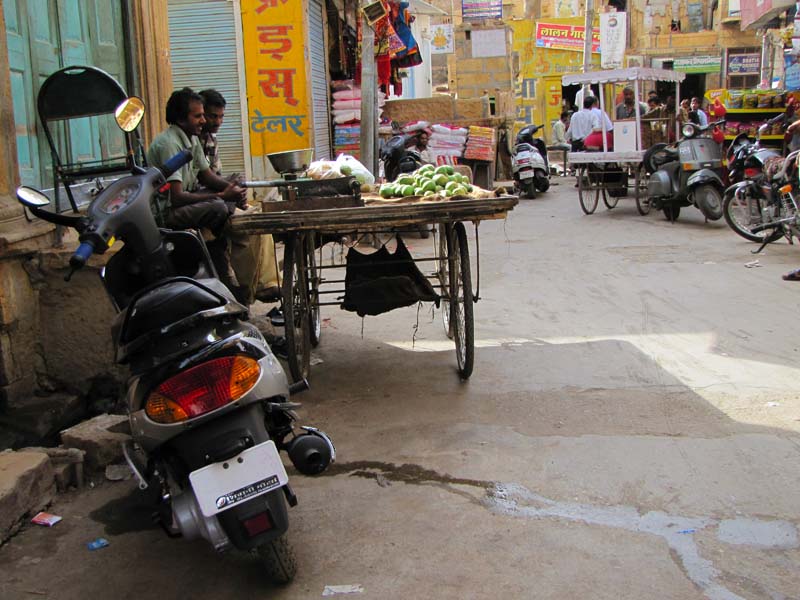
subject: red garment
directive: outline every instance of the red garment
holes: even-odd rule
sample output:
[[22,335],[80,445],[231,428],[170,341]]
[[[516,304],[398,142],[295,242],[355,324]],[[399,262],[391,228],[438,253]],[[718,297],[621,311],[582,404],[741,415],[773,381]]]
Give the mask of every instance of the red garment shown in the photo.
[[386,54],[384,55],[380,55],[376,57],[377,77],[379,86],[388,86],[390,82],[392,69],[391,66],[391,59],[390,55]]
[[[603,151],[602,131],[600,131],[590,133],[584,140],[584,145],[587,149],[596,147],[601,151]],[[607,140],[607,145],[608,151],[613,150],[613,132],[611,131],[606,132]]]

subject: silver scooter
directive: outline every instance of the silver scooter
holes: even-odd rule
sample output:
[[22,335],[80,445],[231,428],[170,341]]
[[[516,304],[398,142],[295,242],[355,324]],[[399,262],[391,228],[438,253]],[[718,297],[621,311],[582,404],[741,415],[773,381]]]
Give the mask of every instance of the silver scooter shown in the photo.
[[673,145],[655,144],[644,155],[643,164],[650,176],[648,182],[648,199],[652,206],[663,211],[666,218],[673,221],[678,218],[681,207],[694,205],[710,220],[719,220],[722,216],[722,198],[725,188],[721,174],[722,164],[722,154],[719,143],[707,135],[716,126],[726,122],[722,120],[701,127],[692,123],[684,124],[681,131],[683,137]]
[[[297,404],[289,402],[290,395],[308,388],[305,380],[291,385],[259,330],[247,322],[248,311],[219,280],[202,238],[193,232],[159,230],[151,210],[150,201],[169,176],[192,158],[190,151],[182,151],[159,169],[132,166],[132,173],[104,189],[92,202],[85,216],[58,215],[42,208],[50,201],[39,191],[22,186],[16,197],[38,218],[78,230],[80,245],[70,260],[71,273],[83,267],[92,254],[103,254],[119,239],[125,245],[108,260],[101,278],[118,313],[112,325],[117,362],[130,367],[127,395],[132,440],[123,451],[143,490],[152,490],[160,523],[169,535],[205,539],[218,551],[235,548],[258,554],[270,581],[284,583],[295,577],[296,563],[285,534],[288,528],[288,507],[297,503],[278,451],[285,451],[299,473],[320,474],[335,458],[335,450],[328,436],[313,427],[303,427],[298,435],[294,428]],[[140,99],[129,98],[117,112],[130,118],[123,129],[131,132],[142,118],[144,107]]]

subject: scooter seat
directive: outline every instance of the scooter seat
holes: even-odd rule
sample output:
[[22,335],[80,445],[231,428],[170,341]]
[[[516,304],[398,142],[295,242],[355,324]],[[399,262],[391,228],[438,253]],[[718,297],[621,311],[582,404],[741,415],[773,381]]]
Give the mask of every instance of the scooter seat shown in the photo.
[[151,290],[133,301],[127,308],[128,316],[122,335],[121,343],[127,343],[146,333],[177,322],[200,312],[224,306],[226,301],[198,284],[185,280],[169,281]]

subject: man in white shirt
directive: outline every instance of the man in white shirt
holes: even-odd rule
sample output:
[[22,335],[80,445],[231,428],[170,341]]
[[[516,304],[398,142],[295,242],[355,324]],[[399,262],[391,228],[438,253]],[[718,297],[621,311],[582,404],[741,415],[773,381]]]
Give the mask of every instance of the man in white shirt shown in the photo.
[[584,144],[586,148],[604,150],[603,143],[603,129],[605,129],[606,135],[606,147],[609,151],[613,149],[613,124],[607,114],[596,106],[600,103],[595,96],[586,100],[592,103],[591,113],[592,115],[592,133],[584,139]]
[[572,115],[569,127],[566,132],[565,137],[572,145],[572,151],[578,151],[583,150],[583,140],[592,133],[592,125],[594,117],[592,111],[592,107],[594,103],[594,97],[589,96],[583,101],[583,107],[577,112]]

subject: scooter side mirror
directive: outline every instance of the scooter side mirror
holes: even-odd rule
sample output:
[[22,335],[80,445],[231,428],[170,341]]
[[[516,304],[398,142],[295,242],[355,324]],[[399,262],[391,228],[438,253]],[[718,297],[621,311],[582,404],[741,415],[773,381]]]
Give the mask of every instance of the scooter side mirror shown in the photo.
[[137,128],[144,116],[145,112],[145,106],[143,101],[139,98],[135,96],[131,96],[118,105],[115,111],[115,119],[120,129],[128,133],[132,132]]
[[24,206],[32,208],[39,208],[48,205],[50,202],[49,198],[41,192],[33,188],[25,186],[19,186],[16,191],[16,195],[18,199]]

